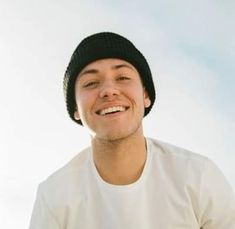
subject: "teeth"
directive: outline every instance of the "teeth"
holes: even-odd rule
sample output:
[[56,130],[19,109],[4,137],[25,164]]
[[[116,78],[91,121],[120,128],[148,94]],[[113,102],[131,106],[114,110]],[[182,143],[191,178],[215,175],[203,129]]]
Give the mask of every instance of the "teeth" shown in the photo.
[[125,107],[121,106],[116,106],[118,107],[112,107],[104,109],[99,112],[101,116],[102,115],[105,115],[109,113],[120,111],[125,111]]

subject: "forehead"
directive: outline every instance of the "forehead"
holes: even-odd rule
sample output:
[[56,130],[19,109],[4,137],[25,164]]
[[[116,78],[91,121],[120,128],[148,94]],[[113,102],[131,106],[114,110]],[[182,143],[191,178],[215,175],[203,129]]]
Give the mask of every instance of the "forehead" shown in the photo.
[[88,72],[93,71],[95,72],[96,71],[98,72],[108,70],[114,70],[125,69],[123,68],[129,69],[133,71],[137,72],[137,69],[130,63],[124,60],[120,59],[113,58],[110,58],[106,59],[101,59],[90,63],[83,68],[79,74],[80,77]]

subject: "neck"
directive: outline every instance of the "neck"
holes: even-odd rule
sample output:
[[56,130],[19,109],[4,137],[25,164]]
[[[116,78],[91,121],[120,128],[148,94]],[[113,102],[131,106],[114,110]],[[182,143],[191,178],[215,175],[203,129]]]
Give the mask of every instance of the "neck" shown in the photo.
[[109,183],[119,185],[124,185],[132,183],[136,181],[140,177],[143,170],[147,155],[146,154],[146,145],[144,136],[141,131],[141,134],[135,134],[125,138],[113,141],[110,141],[101,139],[93,138],[92,141],[93,159],[97,169],[102,179]]

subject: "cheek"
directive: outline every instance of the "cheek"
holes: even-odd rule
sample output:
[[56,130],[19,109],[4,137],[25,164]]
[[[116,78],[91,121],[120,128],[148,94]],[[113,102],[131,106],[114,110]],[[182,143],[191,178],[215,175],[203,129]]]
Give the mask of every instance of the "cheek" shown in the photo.
[[83,92],[85,93],[77,93],[76,96],[76,103],[78,107],[79,112],[84,113],[82,112],[86,112],[86,110],[91,108],[94,100],[94,95],[91,93],[87,93]]
[[140,85],[136,86],[135,88],[133,88],[132,92],[135,97],[136,98],[141,102],[143,102],[145,98],[143,86],[142,88],[142,85]]
[[136,86],[131,89],[131,91],[129,88],[128,95],[128,96],[132,101],[134,103],[139,107],[141,107],[145,106],[145,97],[142,85],[136,85]]

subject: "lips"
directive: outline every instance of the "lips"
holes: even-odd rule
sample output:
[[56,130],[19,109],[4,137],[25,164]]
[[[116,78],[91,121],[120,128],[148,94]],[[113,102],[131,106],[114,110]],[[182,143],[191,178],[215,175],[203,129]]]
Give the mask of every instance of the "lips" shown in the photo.
[[129,107],[118,105],[120,106],[112,106],[101,109],[96,112],[96,114],[104,116],[105,115],[114,113],[126,111]]

